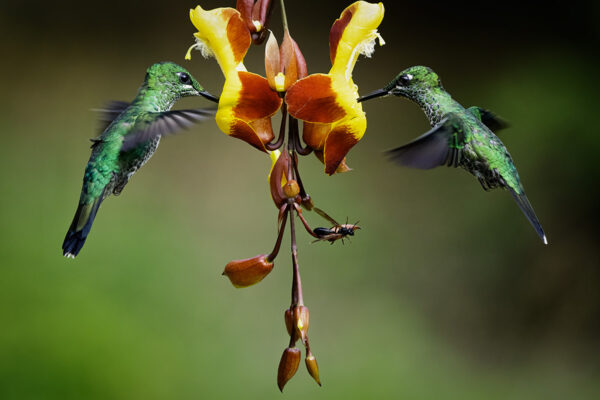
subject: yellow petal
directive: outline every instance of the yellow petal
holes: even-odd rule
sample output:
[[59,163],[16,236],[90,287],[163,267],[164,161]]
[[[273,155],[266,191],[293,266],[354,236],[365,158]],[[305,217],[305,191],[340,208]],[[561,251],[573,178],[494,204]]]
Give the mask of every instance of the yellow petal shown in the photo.
[[345,76],[346,80],[350,81],[353,69],[359,54],[364,54],[370,56],[374,42],[378,37],[381,45],[385,44],[376,29],[382,21],[384,14],[384,7],[382,3],[375,4],[362,1],[357,1],[345,9],[338,20],[333,24],[330,34],[330,55],[332,66],[330,73]]
[[200,5],[195,8],[190,10],[190,18],[194,26],[199,30],[194,35],[198,41],[198,46],[202,51],[204,55],[214,55],[222,70],[225,76],[234,71],[244,71],[246,70],[243,64],[243,59],[251,43],[251,37],[247,27],[238,11],[232,8],[218,8],[211,10],[204,10]]

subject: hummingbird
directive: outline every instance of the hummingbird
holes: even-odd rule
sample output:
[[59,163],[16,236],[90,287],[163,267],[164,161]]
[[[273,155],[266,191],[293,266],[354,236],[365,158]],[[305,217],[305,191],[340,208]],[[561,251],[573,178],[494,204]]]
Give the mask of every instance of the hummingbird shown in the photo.
[[477,107],[465,108],[451,97],[444,89],[438,75],[428,67],[415,66],[402,71],[386,86],[358,99],[359,102],[378,97],[390,95],[405,97],[419,105],[429,120],[432,129],[409,143],[388,152],[392,160],[400,165],[423,169],[429,169],[443,165],[454,167],[461,167],[476,177],[484,190],[503,188],[509,191],[520,208],[544,243],[548,243],[545,233],[526,195],[514,163],[507,149],[501,141],[493,132],[508,127],[507,123],[490,111]]
[[100,110],[103,114],[101,121],[101,134],[92,141],[92,152],[85,170],[82,189],[77,210],[62,245],[63,255],[72,259],[78,254],[85,242],[100,205],[110,194],[119,195],[133,175],[148,161],[156,150],[162,136],[174,133],[191,125],[195,122],[205,120],[216,113],[213,109],[170,110],[175,102],[182,97],[191,96],[202,96],[217,103],[219,99],[209,93],[182,67],[171,62],[163,62],[152,65],[147,69],[144,81],[131,103],[117,101],[109,103],[107,107]]

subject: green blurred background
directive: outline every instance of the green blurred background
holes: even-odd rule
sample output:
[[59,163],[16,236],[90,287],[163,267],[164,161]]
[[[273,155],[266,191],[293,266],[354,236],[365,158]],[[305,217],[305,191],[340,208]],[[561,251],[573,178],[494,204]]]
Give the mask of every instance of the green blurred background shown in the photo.
[[[484,192],[472,176],[452,169],[421,171],[397,168],[382,157],[382,151],[405,143],[428,129],[426,119],[414,104],[392,97],[366,103],[369,126],[364,139],[349,154],[350,173],[327,178],[315,157],[300,160],[304,181],[316,203],[340,221],[359,221],[363,228],[347,245],[310,244],[310,237],[299,231],[299,253],[306,305],[311,309],[311,344],[320,366],[323,388],[318,388],[302,367],[281,396],[275,384],[277,363],[287,341],[282,312],[289,304],[291,269],[287,238],[274,270],[260,285],[237,291],[220,273],[227,262],[269,251],[275,239],[276,211],[270,199],[266,179],[269,162],[264,155],[218,131],[214,121],[163,141],[152,161],[131,181],[121,197],[105,201],[83,252],[75,261],[63,258],[59,249],[76,207],[84,166],[89,156],[89,138],[95,136],[95,109],[110,99],[132,99],[150,64],[167,59],[184,64],[210,91],[219,94],[223,79],[216,63],[195,53],[191,63],[182,60],[194,31],[187,14],[194,1],[129,3],[113,1],[91,2],[3,2],[0,8],[1,43],[0,154],[0,393],[1,399],[263,399],[267,398],[306,399],[395,398],[418,399],[589,399],[600,397],[600,273],[598,219],[598,66],[591,61],[598,49],[598,5],[579,2],[547,2],[545,6],[476,2],[442,4],[389,1],[380,31],[388,44],[357,63],[354,76],[362,94],[382,86],[403,68],[417,64],[429,65],[441,75],[445,86],[461,103],[489,108],[513,123],[501,136],[513,155],[530,198],[550,239],[545,248],[506,191]],[[310,72],[328,71],[328,29],[348,2],[287,1],[290,27],[307,60]],[[252,48],[245,65],[263,74],[262,48]],[[208,106],[202,98],[182,101],[178,107]],[[279,11],[275,10],[271,26],[281,38]],[[317,216],[306,213],[313,226],[325,225]],[[205,1],[205,9],[234,3]]]

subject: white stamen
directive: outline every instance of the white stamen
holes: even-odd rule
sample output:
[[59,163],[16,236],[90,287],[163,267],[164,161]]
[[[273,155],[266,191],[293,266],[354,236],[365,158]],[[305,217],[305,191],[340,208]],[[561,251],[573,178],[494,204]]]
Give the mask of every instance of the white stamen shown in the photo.
[[196,43],[189,47],[185,57],[186,61],[191,59],[191,51],[194,50],[199,50],[204,58],[214,57],[214,54],[210,47],[203,41],[200,39],[194,36]]
[[373,30],[368,34],[367,38],[360,42],[354,49],[349,60],[346,70],[346,79],[349,80],[351,76],[354,65],[359,55],[363,55],[369,58],[371,57],[375,50],[375,43],[377,39],[380,46],[384,46],[385,42],[381,35],[379,34],[377,30]]

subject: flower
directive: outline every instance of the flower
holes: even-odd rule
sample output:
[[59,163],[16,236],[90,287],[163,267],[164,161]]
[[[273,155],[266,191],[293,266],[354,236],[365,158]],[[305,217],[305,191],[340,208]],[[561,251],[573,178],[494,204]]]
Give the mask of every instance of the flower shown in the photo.
[[333,25],[330,32],[330,55],[332,66],[328,74],[313,74],[296,82],[287,92],[285,99],[290,115],[305,122],[303,136],[305,143],[314,149],[325,165],[325,172],[330,175],[346,170],[344,159],[349,150],[362,138],[366,129],[366,117],[361,104],[357,102],[358,90],[352,79],[352,71],[360,53],[370,57],[373,51],[375,40],[379,39],[380,46],[385,43],[376,30],[383,18],[384,8],[382,3],[374,4],[363,1],[357,1],[345,9]]
[[218,126],[224,133],[243,140],[262,151],[267,151],[264,145],[274,138],[270,119],[280,108],[282,101],[276,92],[272,91],[267,80],[259,75],[247,71],[243,63],[244,58],[251,44],[251,34],[239,11],[232,8],[219,8],[207,11],[198,6],[190,11],[190,19],[198,31],[194,35],[197,42],[189,48],[186,59],[191,59],[191,49],[199,49],[204,57],[214,56],[219,64],[225,77],[225,81],[215,118]]

